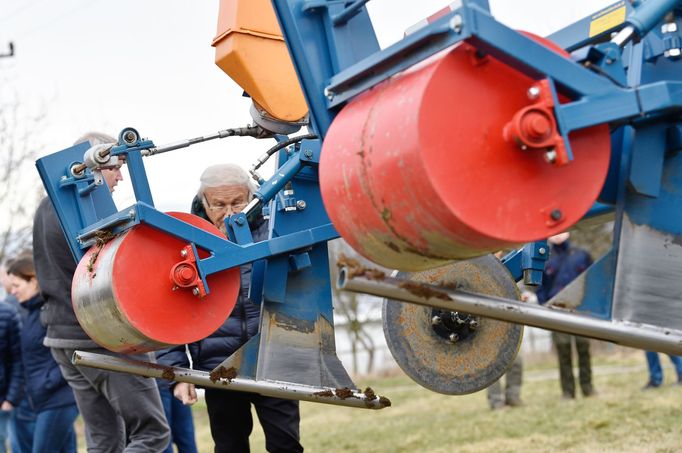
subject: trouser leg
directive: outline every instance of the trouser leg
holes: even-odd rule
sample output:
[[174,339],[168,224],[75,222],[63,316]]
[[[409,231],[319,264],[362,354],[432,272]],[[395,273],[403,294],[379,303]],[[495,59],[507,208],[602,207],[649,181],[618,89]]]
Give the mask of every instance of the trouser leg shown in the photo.
[[502,387],[502,377],[487,388],[487,397],[489,405],[491,409],[501,408],[505,403],[505,398],[504,393]]
[[521,356],[519,354],[506,374],[506,386],[505,393],[506,403],[513,406],[521,404],[521,392],[523,369],[523,362]]
[[678,383],[682,383],[682,357],[678,356],[669,355],[670,359],[672,362],[675,368],[677,376]]
[[[76,405],[72,405],[40,412],[37,416],[33,440],[33,453],[62,453],[68,451],[66,448],[69,444],[74,434],[74,429],[73,425],[78,413]],[[68,453],[76,453],[75,448]]]
[[273,453],[296,453],[303,452],[303,448],[299,441],[300,437],[299,427],[300,423],[299,405],[298,401],[270,397],[254,394],[252,397],[252,401],[255,406],[258,417],[265,434],[266,446],[267,451]]
[[557,352],[562,393],[566,397],[575,398],[575,386],[572,368],[572,358],[571,335],[555,332],[552,335]]
[[215,453],[246,453],[250,452],[249,439],[253,426],[249,396],[248,393],[206,388],[205,396],[209,418],[211,432],[215,445]]
[[649,382],[654,385],[657,386],[661,384],[663,380],[663,374],[658,353],[653,351],[646,351],[646,356],[648,365],[649,373]]
[[[74,350],[64,349],[53,349],[53,355],[59,364],[65,378],[74,390],[79,409],[84,418],[89,452],[117,452],[122,450],[128,453],[160,452],[167,447],[170,435],[155,380],[127,374],[107,371],[85,367],[76,367],[69,362]],[[148,354],[136,356],[126,356],[150,362],[153,358]],[[102,349],[94,352],[115,356],[121,356]]]
[[581,388],[583,395],[588,396],[592,395],[594,391],[592,380],[590,349],[590,343],[588,338],[577,336],[575,338],[579,369],[579,379]]
[[191,408],[182,404],[183,403],[174,398],[171,400],[172,418],[172,428],[173,438],[179,453],[197,453],[197,449],[195,439],[195,433]]

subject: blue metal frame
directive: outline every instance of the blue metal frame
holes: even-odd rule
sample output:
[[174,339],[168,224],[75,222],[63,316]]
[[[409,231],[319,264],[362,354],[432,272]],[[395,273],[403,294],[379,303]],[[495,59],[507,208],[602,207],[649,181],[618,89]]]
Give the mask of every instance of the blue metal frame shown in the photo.
[[[574,54],[572,61],[496,21],[490,14],[487,0],[463,0],[461,7],[381,51],[365,6],[368,0],[272,0],[309,107],[311,126],[320,140],[306,140],[279,153],[277,174],[262,183],[256,197],[270,217],[270,239],[254,244],[244,213],[231,216],[228,222],[229,241],[155,210],[142,158],[155,145],[132,129],[124,129],[110,155],[126,156],[137,203],[117,213],[109,192],[97,182],[90,169],[75,175],[71,170],[82,161],[89,144],[80,144],[38,160],[37,166],[76,260],[94,243],[94,232],[105,229],[117,235],[142,222],[210,252],[210,256],[196,262],[205,285],[207,275],[250,262],[255,263],[250,298],[263,303],[267,314],[313,323],[322,318],[332,324],[332,313],[326,241],[339,237],[322,204],[317,177],[322,141],[338,110],[352,98],[401,71],[457,43],[466,42],[538,80],[548,79],[555,101],[561,93],[572,101],[554,106],[557,126],[567,145],[570,132],[606,122],[612,127],[612,158],[607,180],[597,203],[584,218],[599,216],[615,209],[616,231],[612,250],[585,274],[578,310],[608,320],[614,315],[613,293],[624,216],[676,237],[682,237],[679,215],[668,220],[668,211],[682,203],[682,197],[665,185],[667,175],[677,175],[680,164],[669,156],[682,148],[682,126],[678,118],[682,107],[682,74],[680,61],[664,57],[665,53],[680,42],[679,34],[661,34],[655,27],[667,11],[682,4],[679,0],[648,0],[635,10],[626,5],[627,19],[586,38],[586,28],[594,18],[588,18],[552,36]],[[539,284],[548,249],[545,242],[528,244],[503,260],[517,280],[523,277],[528,284]],[[255,341],[244,347],[241,373],[256,377],[259,351]],[[642,39],[628,44],[623,50],[612,42],[602,42],[611,32],[631,27]],[[138,139],[126,142],[126,133],[133,131]]]

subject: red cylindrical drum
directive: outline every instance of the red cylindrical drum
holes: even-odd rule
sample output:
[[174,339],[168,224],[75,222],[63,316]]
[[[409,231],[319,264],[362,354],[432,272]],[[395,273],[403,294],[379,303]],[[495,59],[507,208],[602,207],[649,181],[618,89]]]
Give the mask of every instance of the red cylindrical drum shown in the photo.
[[578,221],[595,201],[606,177],[610,152],[610,136],[606,124],[571,133],[570,141],[575,160],[564,166],[548,164],[545,152],[522,148],[512,140],[505,140],[504,129],[518,111],[532,104],[527,92],[536,81],[490,56],[479,57],[471,45],[461,44],[380,84],[349,103],[336,117],[325,138],[320,166],[320,185],[325,206],[333,223],[343,238],[362,255],[382,265],[403,270],[419,270],[435,267],[456,259],[464,259],[550,236],[566,229]]
[[[114,352],[137,353],[161,349],[173,345],[186,344],[205,338],[219,328],[234,308],[240,287],[240,272],[238,266],[206,277],[210,293],[202,298],[196,297],[189,288],[180,288],[172,282],[171,271],[177,263],[185,259],[181,253],[187,243],[166,233],[141,223],[119,236],[91,247],[78,264],[72,283],[72,303],[79,322],[87,334],[100,345]],[[173,216],[218,236],[223,234],[210,223],[194,215],[183,213],[168,213]],[[200,258],[208,257],[208,252],[199,249]]]

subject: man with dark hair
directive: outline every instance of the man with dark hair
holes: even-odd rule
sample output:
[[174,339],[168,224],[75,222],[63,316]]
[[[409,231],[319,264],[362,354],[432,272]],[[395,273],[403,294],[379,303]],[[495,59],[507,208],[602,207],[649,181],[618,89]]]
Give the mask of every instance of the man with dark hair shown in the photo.
[[[35,216],[33,231],[34,259],[38,281],[46,304],[40,318],[48,330],[43,344],[51,348],[52,355],[59,364],[62,374],[73,390],[79,410],[85,422],[86,440],[88,451],[107,452],[161,452],[168,445],[170,437],[156,382],[152,379],[72,365],[71,359],[75,349],[87,349],[102,354],[117,355],[100,347],[88,337],[78,322],[71,303],[71,283],[77,264],[74,260],[64,236],[55,211],[49,198],[41,200]],[[122,179],[119,166],[102,170],[102,176],[111,192]],[[114,138],[98,133],[89,133],[75,143],[89,141],[91,146],[117,142]],[[153,357],[147,353],[132,357],[146,361],[152,361]]]

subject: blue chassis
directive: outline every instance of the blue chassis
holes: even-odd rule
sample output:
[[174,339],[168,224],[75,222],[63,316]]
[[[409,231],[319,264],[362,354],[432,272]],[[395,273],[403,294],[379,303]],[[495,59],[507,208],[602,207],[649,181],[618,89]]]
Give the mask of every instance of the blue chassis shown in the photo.
[[[624,214],[673,235],[681,235],[681,199],[674,189],[671,196],[659,197],[664,168],[673,175],[682,174],[682,166],[666,157],[682,148],[682,126],[678,120],[682,105],[682,70],[679,62],[662,57],[664,51],[679,43],[653,29],[665,12],[679,7],[681,2],[650,0],[635,11],[626,4],[628,20],[591,38],[584,36],[589,17],[557,33],[554,40],[573,52],[575,61],[568,61],[523,35],[497,22],[489,13],[487,1],[463,1],[460,8],[384,50],[380,50],[363,1],[272,0],[310,109],[311,126],[321,139],[306,140],[279,153],[277,173],[255,194],[270,213],[270,239],[254,244],[244,214],[236,214],[227,221],[232,243],[155,210],[141,154],[155,145],[146,139],[113,148],[112,155],[126,155],[137,204],[118,212],[106,187],[96,185],[89,169],[82,177],[74,177],[69,169],[81,161],[89,144],[81,144],[37,160],[37,167],[56,210],[76,261],[94,242],[94,232],[105,229],[117,235],[142,222],[212,253],[197,263],[201,278],[248,262],[256,263],[250,299],[264,304],[267,309],[303,320],[314,320],[321,316],[332,322],[332,307],[326,242],[339,236],[326,214],[319,192],[317,172],[322,141],[336,113],[348,100],[385,79],[458,42],[465,41],[537,79],[548,78],[556,99],[559,92],[575,100],[555,107],[558,128],[565,140],[573,130],[605,123],[612,125],[612,160],[608,178],[598,202],[586,218],[615,210],[616,238],[606,261],[595,264],[579,311],[604,319],[611,319],[615,258],[618,252],[618,230]],[[504,258],[514,277],[538,285],[547,256],[545,242],[530,244]],[[643,39],[622,49],[609,42],[595,42],[629,24],[635,27]],[[579,63],[588,59],[599,73],[587,69]],[[304,200],[306,209],[286,210]],[[281,190],[290,181],[294,196]]]

